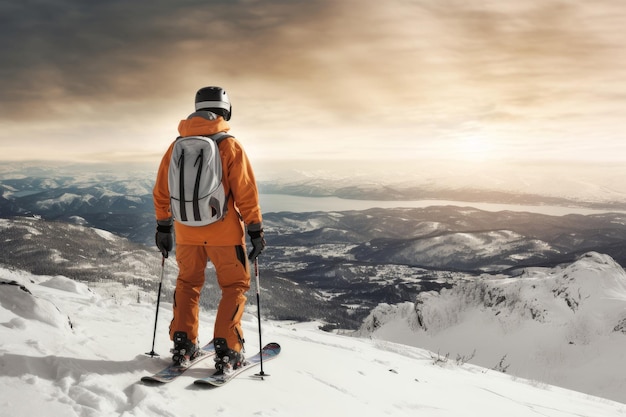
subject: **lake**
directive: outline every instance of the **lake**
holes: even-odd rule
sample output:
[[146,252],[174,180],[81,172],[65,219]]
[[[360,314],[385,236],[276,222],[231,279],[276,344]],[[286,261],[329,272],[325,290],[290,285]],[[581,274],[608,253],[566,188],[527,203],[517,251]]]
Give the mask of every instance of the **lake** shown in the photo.
[[541,205],[522,205],[441,200],[384,201],[372,200],[360,200],[344,199],[336,197],[312,197],[275,194],[260,194],[261,207],[264,213],[285,211],[292,212],[335,211],[362,210],[373,208],[423,208],[433,206],[447,206],[470,207],[487,211],[506,211],[527,212],[557,216],[561,216],[569,214],[580,214],[585,215],[612,212],[625,212],[620,210],[602,210],[577,207],[572,207]]

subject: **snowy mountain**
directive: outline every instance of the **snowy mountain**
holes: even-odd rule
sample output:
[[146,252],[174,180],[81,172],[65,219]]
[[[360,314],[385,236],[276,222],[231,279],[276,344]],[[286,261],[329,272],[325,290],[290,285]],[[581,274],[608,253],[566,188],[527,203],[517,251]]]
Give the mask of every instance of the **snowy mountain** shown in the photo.
[[438,293],[430,292],[420,293],[415,302],[396,305],[382,305],[373,311],[359,331],[360,335],[426,348],[444,355],[462,358],[480,366],[506,368],[510,374],[610,398],[626,403],[626,379],[619,364],[624,362],[626,343],[626,272],[609,256],[591,252],[585,255],[575,262],[554,268],[528,268],[518,271],[516,277],[492,275],[483,275]]
[[298,213],[270,213],[263,218],[272,244],[269,248],[288,247],[305,247],[312,249],[321,245],[335,245],[343,257],[373,264],[399,264],[438,269],[473,271],[499,271],[517,267],[537,264],[545,266],[572,260],[577,256],[591,250],[609,254],[619,262],[626,261],[626,248],[623,237],[626,232],[626,214],[608,213],[589,215],[548,216],[534,213],[509,211],[489,212],[469,207],[447,206],[432,206],[425,208],[372,209],[357,211]]
[[[120,165],[56,164],[7,162],[0,166],[0,218],[36,215],[48,220],[75,221],[112,232],[140,243],[152,244],[153,222],[152,190],[157,165]],[[344,176],[313,170],[259,180],[260,193],[277,193],[285,195],[318,197],[335,196],[345,200],[441,200],[600,208],[604,210],[626,211],[626,192],[603,188],[588,190],[589,184],[575,181],[566,181],[571,198],[564,197],[562,189],[559,193],[534,193],[536,180],[529,182],[515,180],[526,185],[520,188],[498,178],[497,184],[487,180],[484,187],[477,189],[475,179],[466,173],[454,177],[463,179],[460,185],[452,186],[446,181],[438,182],[419,176],[387,176],[372,180],[372,174],[350,172]],[[582,196],[574,192],[581,189],[587,190]],[[279,203],[277,211],[282,211]]]
[[[413,302],[420,292],[453,287],[456,283],[487,272],[510,275],[521,267],[552,266],[572,261],[589,250],[607,254],[626,265],[626,220],[623,214],[612,213],[593,215],[548,216],[522,212],[488,212],[466,207],[434,206],[422,209],[375,209],[356,211],[300,213],[270,213],[264,217],[268,247],[263,256],[264,275],[293,283],[314,301],[301,300],[305,307],[294,310],[345,328],[357,328],[370,310],[380,303],[397,304],[406,301]],[[278,317],[300,318],[286,315],[286,308],[270,311]],[[322,304],[325,316],[308,308]]]
[[140,283],[150,288],[154,285],[153,280],[158,274],[158,267],[160,260],[155,250],[133,242],[102,229],[96,229],[79,224],[49,221],[36,217],[18,217],[10,219],[0,219],[0,232],[2,236],[0,243],[0,265],[13,267],[44,275],[63,275],[73,279],[87,282],[104,281],[108,280],[132,283]]
[[[261,381],[242,375],[225,387],[209,390],[193,387],[192,380],[210,372],[210,363],[203,363],[172,383],[164,386],[148,386],[138,382],[141,376],[154,372],[166,363],[170,344],[166,334],[172,305],[162,302],[155,349],[163,358],[150,358],[142,353],[150,350],[154,316],[154,296],[125,288],[109,288],[106,295],[62,276],[44,276],[0,268],[0,414],[9,416],[86,417],[109,416],[161,416],[168,417],[209,415],[232,416],[328,416],[345,415],[368,416],[492,416],[523,417],[538,415],[549,417],[586,416],[622,416],[626,414],[626,405],[545,384],[534,380],[526,380],[472,365],[440,360],[436,354],[420,349],[380,340],[369,340],[321,332],[314,323],[263,321],[263,340],[280,342],[284,349],[279,358],[265,365],[265,372],[272,375]],[[258,349],[256,318],[252,310],[243,318],[250,353]],[[201,315],[201,337],[210,338],[214,312],[204,310]],[[599,368],[593,376],[602,378]],[[109,295],[117,290],[116,298]]]
[[[418,293],[452,287],[458,282],[486,272],[511,275],[516,268],[534,266],[551,266],[570,261],[589,250],[607,254],[626,265],[626,216],[616,213],[589,215],[550,216],[519,212],[488,212],[466,207],[432,207],[421,209],[374,209],[359,211],[296,213],[269,213],[264,218],[268,246],[262,257],[261,274],[271,289],[271,303],[266,313],[274,319],[319,320],[327,322],[329,328],[357,329],[372,309],[381,303],[395,304],[414,301]],[[110,279],[136,283],[146,290],[154,289],[153,278],[158,275],[158,252],[154,246],[154,222],[153,218],[137,223],[135,217],[119,212],[104,214],[105,229],[89,227],[91,223],[71,210],[64,214],[68,221],[48,221],[43,218],[21,216],[0,220],[0,265],[12,266],[38,274],[61,275],[86,282]],[[128,231],[143,227],[147,232],[146,245],[121,237],[105,226],[110,221],[118,228],[125,228],[124,222],[133,223]],[[211,306],[213,289],[207,291],[206,306]],[[175,273],[176,264],[172,262],[171,270]]]
[[88,165],[42,166],[12,163],[4,167],[4,173],[0,168],[0,217],[7,218],[14,216],[38,216],[48,220],[55,220],[83,224],[110,231],[138,242],[148,242],[153,232],[154,212],[152,200],[153,173],[144,167],[120,166],[92,166]]

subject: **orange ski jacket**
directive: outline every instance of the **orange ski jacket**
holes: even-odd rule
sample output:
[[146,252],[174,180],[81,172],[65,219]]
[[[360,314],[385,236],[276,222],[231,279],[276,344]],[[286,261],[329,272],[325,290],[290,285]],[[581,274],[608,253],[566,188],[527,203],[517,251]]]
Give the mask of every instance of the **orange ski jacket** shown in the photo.
[[[188,226],[174,221],[176,244],[188,245],[225,246],[245,244],[244,226],[247,226],[249,231],[259,231],[262,227],[262,218],[255,177],[247,156],[240,143],[234,138],[228,138],[221,141],[218,146],[222,161],[223,183],[226,195],[230,196],[228,202],[228,210],[226,216],[219,221],[205,226]],[[192,114],[185,120],[180,121],[178,129],[181,136],[210,135],[220,132],[227,132],[230,128],[228,124],[221,116],[216,116],[208,112],[199,111]],[[164,155],[159,167],[153,193],[155,212],[157,221],[165,221],[172,218],[170,207],[170,196],[168,184],[168,173],[171,156],[174,145],[174,141]]]

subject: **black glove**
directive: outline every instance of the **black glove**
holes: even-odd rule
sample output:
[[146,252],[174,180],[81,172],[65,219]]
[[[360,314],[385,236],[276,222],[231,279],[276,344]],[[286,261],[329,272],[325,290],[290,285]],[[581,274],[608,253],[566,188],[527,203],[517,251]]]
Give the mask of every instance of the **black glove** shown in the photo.
[[163,220],[157,221],[157,226],[155,238],[156,245],[161,252],[164,258],[168,258],[168,252],[173,249],[172,224],[172,220],[170,219],[168,220]]
[[265,243],[263,230],[262,228],[259,230],[248,230],[248,234],[250,238],[252,246],[252,249],[248,257],[251,262],[255,260],[261,253],[267,244]]

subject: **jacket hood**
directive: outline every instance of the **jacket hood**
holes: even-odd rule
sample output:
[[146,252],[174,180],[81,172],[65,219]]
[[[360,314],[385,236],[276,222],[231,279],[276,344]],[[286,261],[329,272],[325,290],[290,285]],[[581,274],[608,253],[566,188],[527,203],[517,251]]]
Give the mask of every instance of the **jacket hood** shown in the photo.
[[230,130],[230,126],[224,118],[209,111],[198,111],[193,113],[186,119],[180,121],[178,128],[179,134],[184,137],[188,136],[203,135],[210,135],[219,132],[225,132]]

